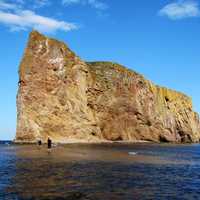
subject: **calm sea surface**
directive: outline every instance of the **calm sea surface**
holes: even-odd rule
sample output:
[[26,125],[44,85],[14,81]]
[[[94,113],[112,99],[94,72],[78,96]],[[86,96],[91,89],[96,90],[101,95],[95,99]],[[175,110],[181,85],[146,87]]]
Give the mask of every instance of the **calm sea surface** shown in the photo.
[[64,199],[71,200],[78,199],[82,200],[86,199],[91,200],[109,200],[158,199],[178,199],[182,200],[187,199],[200,199],[200,145],[193,145],[139,144],[117,144],[91,145],[77,144],[54,147],[51,153],[48,153],[45,146],[41,147],[40,150],[37,146],[27,145],[20,146],[5,144],[0,144],[0,200],[33,200]]

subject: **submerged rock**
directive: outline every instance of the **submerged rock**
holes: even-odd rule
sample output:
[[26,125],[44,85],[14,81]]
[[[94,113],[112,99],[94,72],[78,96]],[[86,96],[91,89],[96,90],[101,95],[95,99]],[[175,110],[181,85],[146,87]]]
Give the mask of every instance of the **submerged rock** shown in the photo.
[[30,34],[29,41],[22,60],[19,71],[19,87],[17,99],[17,108],[18,112],[17,125],[16,142],[34,142],[40,139],[46,141],[47,137],[51,137],[53,141],[60,142],[89,142],[112,141],[134,141],[143,140],[159,142],[199,142],[200,136],[200,122],[198,114],[193,111],[191,98],[181,93],[155,85],[151,82],[147,80],[141,75],[118,64],[109,62],[84,62],[78,57],[63,43],[53,39],[48,38],[35,31]]

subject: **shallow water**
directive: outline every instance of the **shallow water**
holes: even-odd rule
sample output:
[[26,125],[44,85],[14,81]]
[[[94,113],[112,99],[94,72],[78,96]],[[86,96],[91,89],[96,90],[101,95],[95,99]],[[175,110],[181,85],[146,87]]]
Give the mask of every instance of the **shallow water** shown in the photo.
[[18,146],[14,145],[4,145],[0,144],[0,199],[4,200],[49,199],[65,199],[69,200],[78,199],[104,200],[163,199],[200,199],[200,145],[182,145],[136,144],[115,144],[95,145],[73,144],[62,146],[58,146],[48,153],[45,146],[38,148],[37,146],[27,145]]

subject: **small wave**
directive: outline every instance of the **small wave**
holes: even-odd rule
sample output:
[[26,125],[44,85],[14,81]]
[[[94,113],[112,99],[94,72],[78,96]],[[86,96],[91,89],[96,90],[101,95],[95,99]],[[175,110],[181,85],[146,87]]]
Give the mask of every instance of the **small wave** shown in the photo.
[[128,152],[129,155],[137,155],[139,153],[135,152]]

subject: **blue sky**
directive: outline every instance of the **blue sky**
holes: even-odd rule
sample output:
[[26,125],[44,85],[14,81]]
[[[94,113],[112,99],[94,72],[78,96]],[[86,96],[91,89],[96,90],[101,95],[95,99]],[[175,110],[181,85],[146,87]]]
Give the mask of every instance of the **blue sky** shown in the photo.
[[123,0],[25,0],[0,0],[0,36],[1,40],[0,57],[0,67],[1,71],[0,76],[0,107],[1,111],[0,118],[0,139],[13,139],[15,135],[16,119],[16,99],[18,76],[17,71],[27,40],[29,32],[34,28],[47,35],[65,41],[82,59],[90,61],[115,61],[141,73],[147,78],[158,84],[186,93],[193,98],[195,110],[200,113],[200,99],[199,90],[200,80],[199,76],[200,72],[200,42],[199,38],[200,34],[200,2],[196,0]]

